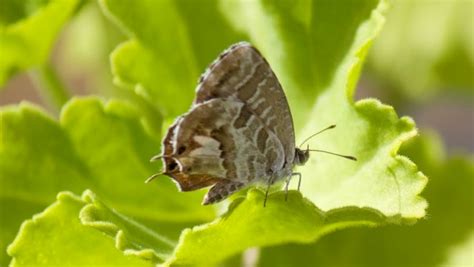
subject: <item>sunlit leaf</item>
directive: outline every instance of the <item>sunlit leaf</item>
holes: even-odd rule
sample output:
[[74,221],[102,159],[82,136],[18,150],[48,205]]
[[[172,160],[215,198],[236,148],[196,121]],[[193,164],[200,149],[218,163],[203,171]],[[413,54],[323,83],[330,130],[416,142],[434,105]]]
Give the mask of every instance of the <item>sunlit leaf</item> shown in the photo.
[[[179,193],[169,179],[159,179],[151,185],[143,185],[143,179],[160,169],[147,161],[160,151],[160,134],[156,131],[163,118],[153,118],[130,105],[113,100],[106,103],[95,98],[71,100],[63,109],[58,123],[50,119],[46,119],[57,132],[48,136],[54,143],[58,135],[67,141],[65,153],[77,160],[67,170],[78,172],[77,189],[89,188],[103,199],[103,203],[87,192],[81,201],[84,205],[71,211],[71,216],[76,212],[82,224],[115,240],[117,251],[153,262],[180,265],[215,264],[250,247],[262,247],[288,243],[312,243],[330,232],[356,226],[378,226],[390,223],[414,222],[425,215],[426,201],[419,196],[428,180],[408,158],[398,155],[399,145],[417,134],[414,122],[408,117],[399,118],[393,108],[373,99],[354,102],[353,96],[363,62],[372,42],[382,28],[387,5],[384,0],[349,1],[337,4],[326,0],[316,1],[210,1],[196,8],[206,9],[206,16],[191,12],[187,1],[137,1],[133,6],[119,1],[101,0],[102,10],[130,37],[112,53],[111,64],[117,84],[132,89],[162,112],[166,123],[189,108],[196,81],[205,66],[223,49],[244,37],[259,49],[273,67],[287,94],[299,141],[331,124],[338,124],[336,129],[310,141],[311,147],[357,156],[357,163],[328,155],[312,153],[310,161],[299,170],[303,176],[302,194],[290,190],[288,202],[283,191],[270,194],[267,206],[263,207],[263,191],[251,188],[247,194],[235,197],[225,213],[211,222],[184,230],[177,241],[168,241],[157,236],[176,236],[176,227],[171,233],[158,224],[163,221],[179,224],[211,220],[214,216],[213,207],[200,207],[203,192]],[[21,257],[33,261],[25,251],[26,245],[20,240],[31,240],[37,232],[43,234],[44,228],[31,226],[31,232],[23,229],[32,223],[27,222],[9,251],[18,263]],[[42,120],[37,128],[19,129],[19,143],[26,145],[17,152],[24,163],[35,160],[24,137],[30,134],[35,141],[37,132],[42,132]],[[37,178],[47,184],[47,179],[58,179],[61,190],[67,189],[68,176],[55,173],[50,177],[45,169],[45,176]],[[22,165],[12,163],[13,169],[6,178],[15,181],[20,175]],[[37,248],[47,258],[37,262],[53,263],[52,255]],[[7,153],[0,155],[7,158],[16,151],[6,143]],[[56,161],[58,151],[50,149],[52,161]],[[51,226],[65,219],[53,214],[55,219]],[[14,109],[11,116],[21,116],[22,112]],[[204,28],[207,32],[205,39],[199,35]],[[151,131],[150,121],[159,121]],[[37,110],[31,113],[45,117]],[[32,189],[23,184],[21,189]]]
[[[457,156],[445,159],[443,151],[438,139],[428,135],[424,135],[403,148],[403,153],[419,164],[430,178],[430,183],[423,195],[430,203],[429,214],[427,218],[410,227],[396,226],[392,225],[374,229],[352,229],[335,233],[324,238],[316,244],[306,245],[286,245],[262,250],[260,262],[260,266],[286,266],[290,265],[305,266],[345,266],[350,265],[369,266],[469,266],[473,261],[467,257],[467,250],[472,247],[472,241],[467,240],[473,231],[473,216],[471,206],[466,204],[472,202],[472,198],[474,171],[474,160],[471,155]],[[455,250],[453,246],[460,247]]]
[[[115,247],[123,244],[117,244],[114,239],[91,227],[82,223],[79,216],[81,209],[85,213],[91,213],[90,209],[95,205],[99,205],[86,196],[82,199],[70,193],[59,193],[57,201],[50,206],[43,212],[24,222],[14,242],[8,247],[8,252],[14,259],[9,266],[50,266],[54,265],[67,266],[113,265],[134,266],[153,266],[151,258],[154,254],[149,251],[139,255],[132,253],[125,254]],[[112,233],[117,227],[111,222],[118,219],[112,218],[115,214],[108,210],[108,222],[94,227],[108,228]],[[161,241],[155,240],[154,245]]]
[[[92,188],[103,195],[105,200],[121,211],[151,225],[162,225],[158,222],[171,222],[182,228],[182,223],[210,220],[214,215],[213,207],[201,207],[202,192],[180,194],[170,180],[161,180],[151,185],[144,184],[144,180],[153,173],[159,171],[159,166],[149,163],[149,159],[160,150],[160,136],[150,136],[145,125],[145,116],[132,106],[120,101],[112,101],[105,103],[95,98],[73,99],[64,107],[59,123],[28,103],[3,108],[0,113],[2,142],[0,144],[0,174],[2,186],[0,188],[0,210],[3,223],[0,231],[2,251],[12,240],[21,222],[48,205],[59,191],[70,190],[77,194],[88,188]],[[6,261],[6,255],[1,253],[2,262]],[[171,231],[177,231],[172,227],[167,227]]]

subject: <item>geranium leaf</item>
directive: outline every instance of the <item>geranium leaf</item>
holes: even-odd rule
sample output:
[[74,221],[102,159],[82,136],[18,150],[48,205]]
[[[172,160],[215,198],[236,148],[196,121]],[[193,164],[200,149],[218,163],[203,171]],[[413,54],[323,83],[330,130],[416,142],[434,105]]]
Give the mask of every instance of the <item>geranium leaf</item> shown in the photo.
[[[163,222],[172,222],[181,228],[192,222],[211,220],[215,213],[212,207],[202,207],[200,203],[203,193],[199,192],[184,194],[179,193],[172,181],[164,179],[150,185],[144,184],[144,180],[153,173],[159,171],[160,167],[149,162],[149,158],[160,151],[160,137],[149,133],[145,116],[132,106],[122,101],[112,101],[105,103],[96,98],[72,99],[64,108],[59,123],[45,114],[42,110],[27,103],[16,106],[3,107],[0,113],[0,134],[2,138],[0,145],[0,172],[1,182],[0,193],[2,224],[0,231],[2,251],[12,240],[21,222],[48,205],[59,191],[70,190],[77,194],[89,187],[101,193],[108,203],[113,203],[115,208],[152,226],[160,227]],[[0,257],[3,264],[8,260],[3,252]],[[174,233],[176,229],[170,225],[167,230]],[[159,124],[161,118],[155,118]]]
[[[419,266],[423,265],[436,266],[442,266],[451,262],[455,266],[468,266],[472,261],[461,255],[457,256],[458,251],[453,251],[453,246],[460,246],[459,253],[466,255],[467,250],[473,243],[468,239],[474,229],[472,222],[473,218],[470,206],[465,204],[471,202],[474,179],[474,160],[471,155],[445,157],[444,150],[439,144],[439,139],[430,135],[422,135],[403,147],[402,152],[422,167],[430,178],[430,183],[423,195],[430,203],[429,217],[410,227],[403,227],[395,225],[389,225],[375,229],[351,229],[328,236],[316,244],[304,245],[285,245],[261,250],[260,266],[286,266],[290,263],[299,266],[345,266],[349,265],[368,266],[383,266],[390,265]],[[446,231],[451,225],[457,225],[452,230]],[[466,240],[466,248],[461,247]]]
[[[112,238],[93,228],[107,228],[110,232],[117,231],[118,237],[118,227],[111,222],[115,220],[121,220],[116,217],[112,220],[101,225],[90,222],[90,216],[106,216],[110,219],[117,215],[109,210],[94,210],[99,204],[87,194],[82,199],[68,192],[59,193],[56,201],[44,211],[23,223],[15,240],[8,248],[8,253],[14,258],[9,266],[47,266],[56,265],[67,266],[90,265],[116,265],[139,266],[152,266],[156,258],[151,257],[155,254],[147,250],[141,253],[131,253],[125,254],[115,246],[122,246]],[[153,245],[162,244],[155,234],[153,241]],[[81,219],[87,221],[87,223],[81,223]]]
[[[162,0],[158,1],[147,0],[138,2],[133,5],[124,5],[120,2],[105,0],[101,2],[104,11],[114,21],[129,35],[131,39],[121,44],[112,54],[112,69],[117,83],[124,87],[130,88],[152,102],[167,117],[173,118],[187,110],[194,96],[194,89],[200,74],[209,63],[227,46],[240,40],[242,35],[237,34],[228,26],[221,13],[218,12],[216,0],[202,2]],[[209,27],[213,28],[217,31],[204,31]],[[189,16],[190,12],[200,16]],[[215,34],[219,34],[219,38],[213,38]],[[157,11],[160,15],[156,16]]]
[[250,247],[261,247],[290,242],[310,242],[326,234],[341,228],[359,226],[374,226],[383,222],[387,219],[375,210],[352,207],[347,207],[326,213],[321,211],[306,199],[302,198],[301,194],[291,191],[288,197],[288,201],[285,201],[285,192],[279,192],[271,196],[271,201],[265,208],[263,205],[264,195],[258,188],[249,191],[245,199],[236,199],[229,208],[228,212],[216,220],[208,224],[184,230],[173,255],[167,263],[174,265],[202,265],[215,263]]

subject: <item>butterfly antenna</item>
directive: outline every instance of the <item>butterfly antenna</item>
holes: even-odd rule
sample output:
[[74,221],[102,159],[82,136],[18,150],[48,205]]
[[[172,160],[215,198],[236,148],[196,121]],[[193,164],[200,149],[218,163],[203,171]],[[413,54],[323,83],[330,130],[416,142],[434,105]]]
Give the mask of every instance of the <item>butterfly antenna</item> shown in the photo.
[[331,125],[325,128],[326,129],[321,130],[318,132],[310,136],[303,141],[299,146],[300,148],[303,145],[312,138],[317,135],[326,131],[330,129],[332,129],[336,127],[336,125]]
[[357,161],[357,158],[353,157],[354,156],[344,155],[328,151],[316,149],[306,149],[309,151],[316,152],[320,152],[329,154],[337,156],[351,160],[356,161]]

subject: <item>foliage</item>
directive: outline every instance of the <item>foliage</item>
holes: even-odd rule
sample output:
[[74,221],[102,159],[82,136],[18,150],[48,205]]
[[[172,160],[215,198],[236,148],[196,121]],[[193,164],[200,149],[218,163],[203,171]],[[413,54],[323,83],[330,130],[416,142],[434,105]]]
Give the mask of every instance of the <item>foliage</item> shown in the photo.
[[[72,98],[62,108],[57,120],[40,108],[27,103],[1,108],[0,178],[0,213],[2,221],[0,232],[0,249],[9,253],[0,255],[0,264],[10,261],[12,266],[39,265],[123,264],[136,266],[167,265],[204,265],[217,264],[252,247],[264,247],[294,243],[314,243],[331,232],[348,233],[344,228],[410,223],[424,217],[427,202],[419,195],[428,180],[407,157],[398,155],[400,145],[417,134],[414,122],[408,117],[399,118],[393,108],[373,99],[353,100],[356,84],[365,58],[372,43],[384,24],[387,3],[382,0],[368,0],[335,4],[324,0],[237,1],[215,0],[200,3],[184,0],[142,0],[128,6],[121,1],[101,0],[100,4],[102,12],[129,37],[111,53],[111,66],[115,83],[136,96],[123,100],[105,100],[98,97]],[[143,180],[160,168],[148,160],[160,151],[161,132],[176,116],[186,111],[193,98],[195,82],[205,67],[227,46],[240,40],[248,40],[261,50],[270,63],[285,89],[293,114],[297,135],[300,140],[326,126],[336,123],[337,129],[318,138],[324,149],[353,154],[359,159],[356,163],[314,154],[308,164],[299,170],[303,175],[302,193],[291,190],[287,202],[283,191],[270,194],[267,208],[262,206],[263,192],[256,187],[238,194],[229,202],[205,208],[199,204],[205,191],[179,193],[169,179],[159,179],[151,185],[144,185]],[[28,44],[44,50],[26,48],[28,53],[19,53],[12,47],[0,47],[18,58],[0,68],[0,77],[9,78],[16,67],[21,70],[37,65],[47,65],[47,55],[55,35],[80,2],[59,0],[42,3],[36,11],[14,22],[9,16],[2,38],[16,25],[32,24],[31,28],[21,26],[22,35],[36,40],[40,24],[58,4],[72,5],[62,9],[60,21],[50,20],[50,34],[37,43]],[[273,248],[263,250],[262,266],[275,256]],[[433,175],[442,170],[429,165]],[[420,144],[412,150],[425,153]],[[30,56],[34,49],[42,56]]]
[[[412,1],[394,0],[392,9],[387,18],[387,25],[374,45],[368,64],[369,69],[387,89],[391,89],[392,96],[404,96],[400,101],[407,100],[427,101],[442,90],[457,90],[471,97],[474,93],[474,81],[471,74],[474,67],[474,59],[473,2],[461,0],[445,1]],[[399,56],[402,50],[403,56]]]
[[[359,228],[336,233],[326,237],[318,243],[294,246],[286,245],[278,246],[263,250],[261,256],[261,266],[288,266],[292,264],[300,266],[344,266],[348,265],[365,266],[379,266],[383,265],[398,266],[466,266],[473,261],[466,256],[472,255],[472,242],[469,238],[474,232],[473,216],[470,206],[463,204],[472,202],[472,191],[474,180],[474,161],[471,156],[459,155],[446,158],[444,150],[439,144],[439,139],[431,134],[424,134],[403,147],[402,152],[417,162],[430,178],[430,182],[423,194],[430,204],[429,216],[412,227],[403,227],[396,225],[389,225],[376,229],[367,229]],[[460,246],[455,251],[451,252],[453,246]],[[452,229],[445,231],[453,225],[457,226]],[[452,265],[445,265],[448,261]]]
[[59,32],[63,25],[74,13],[81,1],[77,0],[65,0],[49,1],[49,4],[44,1],[32,0],[20,2],[12,0],[6,0],[2,2],[2,11],[0,14],[0,51],[2,51],[2,56],[0,62],[0,86],[3,86],[10,77],[20,71],[33,67],[38,67],[47,62],[53,44]]

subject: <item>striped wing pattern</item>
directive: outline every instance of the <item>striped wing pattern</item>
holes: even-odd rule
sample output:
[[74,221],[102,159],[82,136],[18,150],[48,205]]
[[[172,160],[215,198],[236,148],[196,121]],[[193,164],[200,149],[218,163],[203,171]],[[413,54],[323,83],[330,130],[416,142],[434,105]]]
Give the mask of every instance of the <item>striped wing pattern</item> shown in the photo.
[[266,61],[254,47],[247,43],[238,43],[222,53],[201,77],[196,92],[196,97],[190,111],[179,117],[169,129],[163,141],[164,174],[171,176],[178,184],[182,192],[213,185],[204,200],[204,204],[217,202],[245,185],[259,181],[266,181],[271,177],[273,181],[290,175],[295,151],[294,131],[291,114],[283,91],[275,75]]

